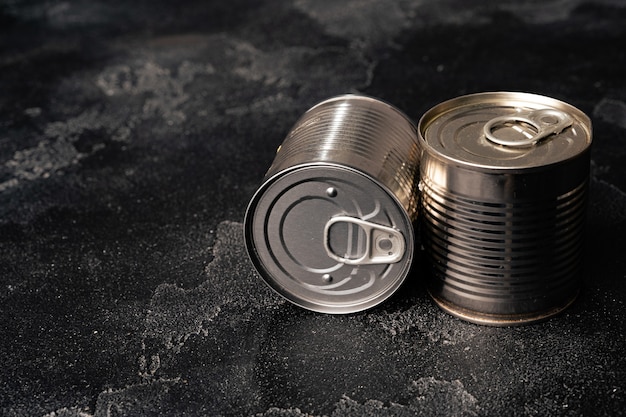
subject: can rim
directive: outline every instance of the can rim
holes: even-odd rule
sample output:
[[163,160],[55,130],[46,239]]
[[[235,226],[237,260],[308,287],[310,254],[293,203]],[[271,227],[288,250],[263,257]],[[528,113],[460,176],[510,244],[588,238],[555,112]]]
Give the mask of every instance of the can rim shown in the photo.
[[[319,162],[314,161],[292,166],[280,171],[265,179],[261,185],[256,191],[248,204],[244,218],[244,240],[248,257],[263,280],[272,290],[284,299],[295,305],[318,313],[335,314],[347,314],[360,312],[376,306],[380,304],[392,296],[401,286],[409,275],[412,268],[415,248],[415,235],[414,224],[401,202],[388,187],[365,172],[351,166],[329,162]],[[257,250],[252,238],[252,225],[255,217],[254,212],[261,198],[269,187],[285,175],[304,169],[318,168],[321,167],[331,167],[351,172],[362,176],[371,181],[379,187],[393,200],[407,225],[406,250],[406,257],[403,268],[397,279],[384,292],[373,295],[356,303],[352,303],[345,305],[338,305],[320,302],[284,291],[277,281],[263,265],[257,254]]]
[[[443,161],[455,163],[460,166],[470,167],[474,170],[493,172],[509,172],[540,170],[562,164],[577,158],[582,154],[589,151],[593,141],[591,120],[583,111],[572,105],[558,99],[532,93],[509,91],[495,91],[469,94],[447,100],[432,107],[421,116],[417,125],[418,140],[421,146],[423,154],[428,153],[429,157],[435,157]],[[566,111],[572,115],[585,130],[587,143],[583,151],[566,159],[533,166],[522,166],[516,165],[506,166],[475,163],[445,154],[434,148],[425,138],[425,133],[432,123],[443,115],[462,107],[483,104],[487,98],[491,100],[499,100],[511,103],[526,103],[543,104],[549,107]]]
[[428,294],[437,306],[443,311],[453,316],[468,322],[481,325],[496,327],[511,327],[537,323],[545,321],[560,314],[569,308],[578,298],[580,291],[579,289],[570,297],[566,299],[560,304],[548,309],[538,312],[519,314],[489,314],[467,309],[456,305],[436,295],[428,289]]

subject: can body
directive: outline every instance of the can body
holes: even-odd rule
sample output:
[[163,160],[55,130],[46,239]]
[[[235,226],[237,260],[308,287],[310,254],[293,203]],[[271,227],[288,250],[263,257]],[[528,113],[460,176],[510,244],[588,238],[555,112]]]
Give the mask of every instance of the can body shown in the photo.
[[421,119],[418,128],[423,149],[420,184],[424,243],[431,269],[427,288],[439,307],[459,317],[477,323],[495,325],[513,325],[541,320],[556,314],[572,303],[579,291],[590,158],[591,122],[580,110],[557,100],[531,94],[502,92],[470,95],[448,101],[432,108]]
[[412,260],[415,240],[413,226],[418,210],[416,187],[420,152],[415,125],[396,108],[373,98],[357,95],[345,95],[327,100],[308,110],[297,122],[281,145],[261,185],[251,200],[245,218],[245,240],[250,258],[266,283],[289,301],[304,308],[325,313],[350,313],[377,305],[392,294],[408,275]]

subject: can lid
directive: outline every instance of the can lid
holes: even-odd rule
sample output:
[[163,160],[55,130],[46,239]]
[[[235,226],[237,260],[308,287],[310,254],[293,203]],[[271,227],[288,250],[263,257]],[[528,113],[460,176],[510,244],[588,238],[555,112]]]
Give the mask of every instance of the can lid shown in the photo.
[[403,282],[409,271],[413,255],[414,233],[410,219],[393,194],[371,177],[357,170],[340,165],[316,163],[298,166],[275,175],[264,183],[254,196],[247,211],[245,223],[246,243],[250,257],[265,281],[281,295],[296,305],[315,311],[327,313],[349,313],[363,310],[378,304],[389,297]]
[[447,101],[432,108],[420,120],[418,129],[425,148],[444,158],[463,164],[479,168],[498,169],[525,169],[553,164],[568,160],[579,155],[591,145],[591,122],[583,112],[568,104],[555,99],[533,94],[512,92],[495,92],[468,95]]

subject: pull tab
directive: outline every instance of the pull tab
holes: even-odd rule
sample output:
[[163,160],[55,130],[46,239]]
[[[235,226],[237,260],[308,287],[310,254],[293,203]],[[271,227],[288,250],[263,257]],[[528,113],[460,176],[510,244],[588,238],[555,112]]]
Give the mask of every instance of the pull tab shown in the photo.
[[[573,119],[567,114],[558,110],[552,109],[541,109],[528,112],[523,112],[497,117],[486,123],[484,127],[484,133],[487,139],[497,144],[514,147],[523,147],[535,144],[542,139],[554,134],[558,134],[573,123]],[[504,126],[509,126],[526,136],[526,139],[508,139],[494,136],[494,129]],[[521,128],[520,123],[524,123],[531,126],[537,132],[533,134]]]
[[[326,224],[324,231],[324,245],[328,256],[339,262],[350,265],[385,264],[400,262],[405,252],[405,241],[403,235],[396,229],[348,216],[339,216],[331,218]],[[337,251],[344,252],[340,256]]]

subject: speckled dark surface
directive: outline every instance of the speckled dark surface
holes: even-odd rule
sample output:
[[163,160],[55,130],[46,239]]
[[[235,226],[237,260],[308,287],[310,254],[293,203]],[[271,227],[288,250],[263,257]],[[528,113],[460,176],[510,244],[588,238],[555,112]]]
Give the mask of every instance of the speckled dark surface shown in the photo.
[[[622,1],[438,1],[380,0],[211,1],[10,1],[0,2],[0,413],[4,416],[302,416],[616,416],[626,414],[626,143],[626,6]],[[562,315],[541,324],[515,328],[491,328],[465,323],[438,310],[424,292],[420,261],[406,285],[392,299],[367,312],[343,316],[316,314],[296,308],[273,294],[254,272],[244,250],[241,224],[245,208],[289,128],[306,109],[329,96],[359,91],[392,102],[416,121],[425,110],[444,100],[467,93],[496,90],[528,91],[565,100],[589,114],[595,126],[584,288],[577,302]]]

